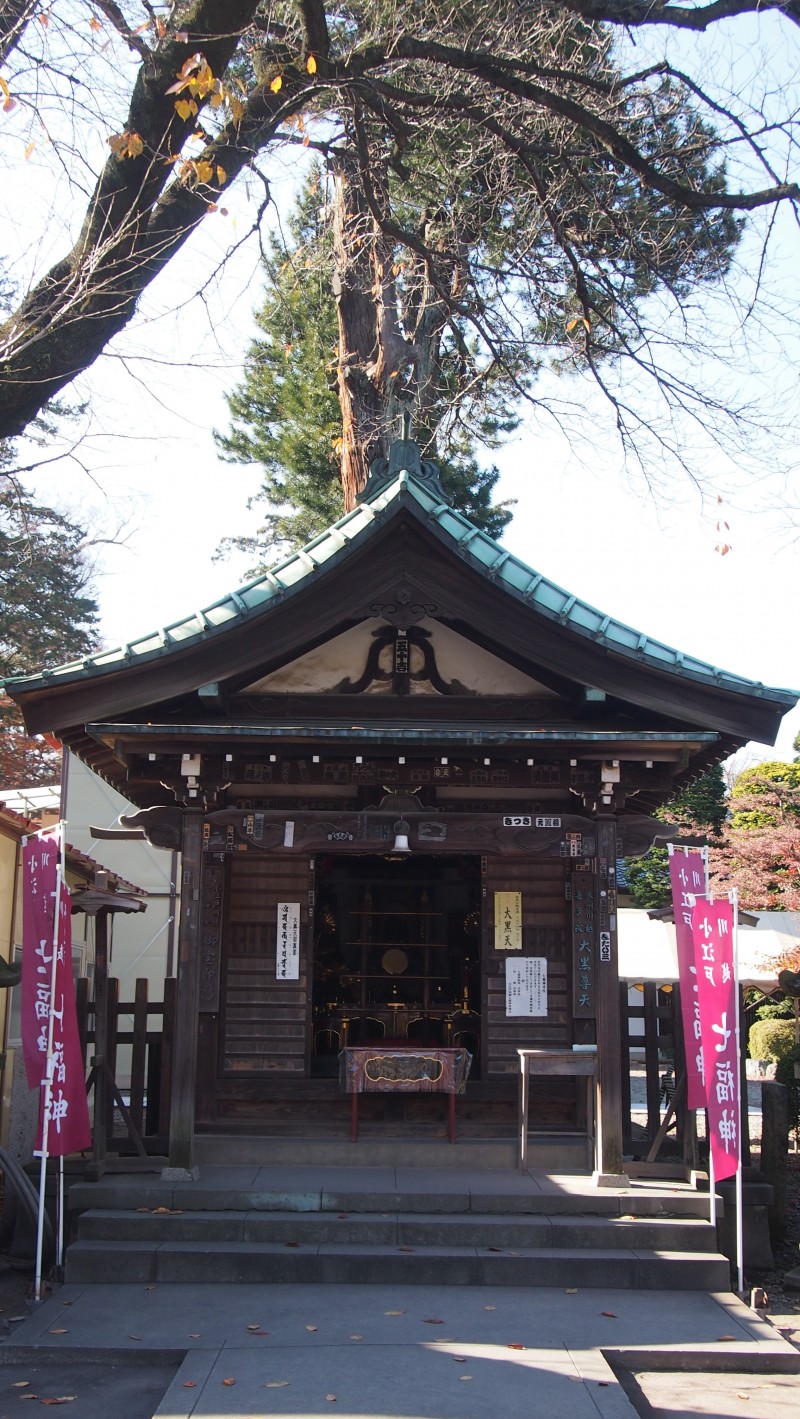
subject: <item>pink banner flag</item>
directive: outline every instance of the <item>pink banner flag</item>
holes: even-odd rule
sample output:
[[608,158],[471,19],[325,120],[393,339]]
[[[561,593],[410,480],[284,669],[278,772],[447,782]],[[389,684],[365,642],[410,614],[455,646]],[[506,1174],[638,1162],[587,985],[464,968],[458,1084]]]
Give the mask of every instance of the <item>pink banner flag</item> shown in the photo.
[[706,862],[701,850],[685,851],[677,847],[669,854],[669,865],[675,926],[681,1007],[687,1075],[687,1108],[692,1109],[704,1108],[706,1104],[703,1070],[699,1004],[696,973],[694,967],[694,942],[692,930],[692,910],[690,899],[706,895]]
[[45,1076],[48,1044],[48,1022],[52,1000],[52,964],[54,937],[54,919],[60,848],[60,829],[56,826],[48,832],[28,837],[23,847],[23,942],[21,992],[21,1032],[27,1080],[30,1088],[38,1087]]
[[697,902],[692,913],[692,929],[694,940],[710,1143],[716,1181],[735,1175],[740,1165],[740,1121],[741,1117],[739,1047],[736,1025],[737,1011],[734,959],[734,931],[733,908],[729,901]]
[[[60,831],[57,827],[51,834],[29,838],[23,851],[23,965],[22,976],[23,1048],[29,1085],[42,1088],[36,1152],[42,1152],[45,1109],[47,1114],[46,1152],[57,1157],[87,1149],[92,1142],[76,1011],[72,964],[70,896],[64,881],[58,894],[58,867],[60,851]],[[57,895],[59,899],[58,929],[55,933],[55,910]]]

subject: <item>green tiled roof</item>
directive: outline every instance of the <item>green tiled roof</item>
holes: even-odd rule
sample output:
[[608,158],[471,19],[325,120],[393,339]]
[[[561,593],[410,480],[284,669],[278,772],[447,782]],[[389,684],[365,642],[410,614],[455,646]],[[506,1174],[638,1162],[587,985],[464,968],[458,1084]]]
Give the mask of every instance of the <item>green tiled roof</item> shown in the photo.
[[424,474],[432,465],[420,464],[417,454],[416,466],[374,479],[374,492],[368,485],[362,502],[319,536],[251,582],[199,611],[121,646],[34,675],[18,676],[6,682],[16,690],[44,688],[142,664],[241,624],[309,585],[318,569],[342,555],[403,506],[409,508],[432,526],[450,547],[494,583],[548,619],[557,622],[613,652],[676,675],[751,696],[765,695],[770,701],[795,705],[797,693],[767,687],[677,651],[601,612],[542,576],[475,526],[443,498],[438,479]]

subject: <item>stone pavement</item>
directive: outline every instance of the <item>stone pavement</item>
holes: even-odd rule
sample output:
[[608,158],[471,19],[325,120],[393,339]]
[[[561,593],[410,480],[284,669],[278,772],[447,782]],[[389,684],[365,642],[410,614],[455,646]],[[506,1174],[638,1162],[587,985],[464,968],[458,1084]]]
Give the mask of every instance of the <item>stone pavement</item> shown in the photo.
[[77,1285],[61,1287],[0,1345],[0,1419],[17,1414],[23,1395],[68,1401],[70,1419],[247,1419],[281,1415],[305,1419],[523,1419],[627,1419],[693,1415],[786,1419],[800,1412],[800,1354],[771,1326],[729,1293],[432,1286],[234,1285],[152,1286]]

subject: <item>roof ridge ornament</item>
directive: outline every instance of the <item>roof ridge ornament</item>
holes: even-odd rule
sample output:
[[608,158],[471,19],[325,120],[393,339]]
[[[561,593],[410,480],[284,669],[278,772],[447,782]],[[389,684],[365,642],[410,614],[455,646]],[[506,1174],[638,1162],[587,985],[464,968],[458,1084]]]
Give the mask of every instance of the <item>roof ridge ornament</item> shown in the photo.
[[356,498],[359,503],[369,502],[382,492],[404,472],[411,476],[433,496],[452,506],[453,500],[442,486],[439,466],[435,461],[422,458],[419,445],[411,436],[411,417],[409,409],[404,409],[402,417],[402,437],[391,442],[387,457],[380,456],[372,461],[366,485]]

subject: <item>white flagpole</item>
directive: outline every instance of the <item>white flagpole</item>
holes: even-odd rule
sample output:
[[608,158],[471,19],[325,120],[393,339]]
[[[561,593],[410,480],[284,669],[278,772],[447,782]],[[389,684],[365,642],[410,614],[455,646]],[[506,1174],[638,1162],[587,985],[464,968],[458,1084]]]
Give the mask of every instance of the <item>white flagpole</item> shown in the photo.
[[65,875],[65,824],[62,819],[58,824],[59,842],[59,863],[56,876],[55,906],[53,925],[51,972],[46,1065],[41,1087],[44,1091],[40,1106],[42,1110],[42,1144],[40,1158],[40,1170],[34,1300],[38,1303],[41,1299],[44,1222],[47,1160],[48,1152],[49,1116],[52,1094],[54,1014],[60,908],[62,893],[66,886]]
[[742,1126],[743,1110],[747,1105],[747,1098],[742,1099],[741,1080],[741,1056],[738,945],[738,889],[734,888],[729,892],[728,897],[732,905],[733,965],[735,1001],[736,1079],[736,1085],[739,1102],[739,1116],[737,1122],[737,1168],[735,1189],[737,1218],[736,1223],[738,1290],[741,1296],[744,1291],[743,1235],[743,1190],[742,1167]]

